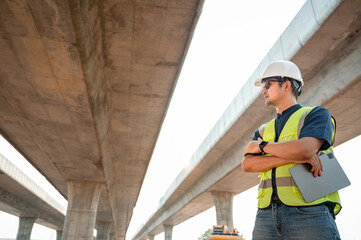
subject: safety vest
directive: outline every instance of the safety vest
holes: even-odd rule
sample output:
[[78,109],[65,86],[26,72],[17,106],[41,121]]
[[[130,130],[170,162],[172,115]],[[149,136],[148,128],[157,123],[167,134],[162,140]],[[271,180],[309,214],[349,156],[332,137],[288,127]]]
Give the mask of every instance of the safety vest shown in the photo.
[[[335,192],[312,202],[306,203],[288,170],[288,169],[298,164],[292,163],[275,168],[275,181],[277,188],[277,193],[279,198],[285,205],[292,206],[303,206],[316,205],[325,202],[330,202],[337,203],[333,213],[337,214],[341,209],[339,196],[338,192]],[[315,107],[302,107],[292,114],[284,126],[284,127],[280,134],[278,142],[297,140],[306,116]],[[272,185],[272,169],[260,173],[261,180],[259,185],[258,194],[258,208],[267,208],[270,204],[273,190]],[[275,141],[275,119],[274,119],[259,128],[259,132],[264,141],[273,142]],[[334,151],[332,145],[328,149],[321,152],[325,153]],[[334,129],[332,139],[332,144],[334,143],[335,129],[335,123],[333,119]],[[269,153],[264,156],[271,156]]]

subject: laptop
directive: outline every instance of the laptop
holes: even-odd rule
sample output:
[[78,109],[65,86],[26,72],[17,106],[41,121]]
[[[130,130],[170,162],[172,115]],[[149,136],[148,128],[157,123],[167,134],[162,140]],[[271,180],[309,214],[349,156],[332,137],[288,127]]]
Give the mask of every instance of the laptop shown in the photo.
[[312,172],[310,170],[312,165],[308,164],[299,164],[289,169],[290,174],[291,174],[303,197],[306,202],[311,202],[315,200],[337,191],[351,184],[348,178],[335,157],[333,153],[330,152],[319,156],[323,166],[322,176],[314,177]]

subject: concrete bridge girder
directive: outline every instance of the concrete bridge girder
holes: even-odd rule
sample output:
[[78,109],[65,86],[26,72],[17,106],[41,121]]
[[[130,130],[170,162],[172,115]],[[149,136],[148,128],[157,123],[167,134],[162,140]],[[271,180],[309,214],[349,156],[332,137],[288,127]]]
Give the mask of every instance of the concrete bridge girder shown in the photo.
[[[203,0],[157,1],[80,1],[76,0],[62,1],[5,1],[0,2],[0,53],[1,57],[0,62],[0,133],[37,169],[48,179],[65,198],[69,198],[67,189],[69,181],[91,181],[104,183],[107,189],[101,194],[97,210],[97,220],[113,222],[115,239],[124,239],[140,189],[174,89],[193,35],[203,4]],[[94,227],[93,220],[85,221],[90,227]],[[63,238],[68,235],[68,230],[64,229]],[[67,216],[67,228],[71,227]]]

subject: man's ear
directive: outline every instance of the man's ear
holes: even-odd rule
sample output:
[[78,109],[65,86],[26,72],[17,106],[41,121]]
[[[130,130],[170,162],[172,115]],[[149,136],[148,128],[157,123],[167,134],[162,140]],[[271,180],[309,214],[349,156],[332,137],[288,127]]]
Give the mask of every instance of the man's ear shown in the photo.
[[290,91],[292,91],[292,86],[290,81],[286,81],[285,83],[284,81],[285,86],[285,90]]

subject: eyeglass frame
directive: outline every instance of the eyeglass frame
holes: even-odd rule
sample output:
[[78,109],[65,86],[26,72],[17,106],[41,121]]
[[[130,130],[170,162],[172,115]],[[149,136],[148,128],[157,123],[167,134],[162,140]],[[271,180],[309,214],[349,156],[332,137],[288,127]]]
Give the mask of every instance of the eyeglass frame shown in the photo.
[[[262,83],[266,82],[264,83],[266,84],[262,87],[267,90],[270,88],[270,82],[283,82],[281,83],[288,81],[286,80],[290,80],[290,79],[286,77],[276,76],[274,77],[270,77],[262,79]],[[274,80],[275,79],[277,80]]]
[[[301,95],[302,91],[302,86],[301,84],[297,84],[297,86],[295,82],[298,81],[294,79],[289,77],[275,76],[271,77],[264,78],[262,79],[262,83],[266,82],[263,88],[267,90],[271,87],[270,86],[269,82],[281,82],[283,83],[287,81],[290,81],[292,86],[296,89],[297,93],[297,96]],[[277,80],[272,80],[275,79]]]

